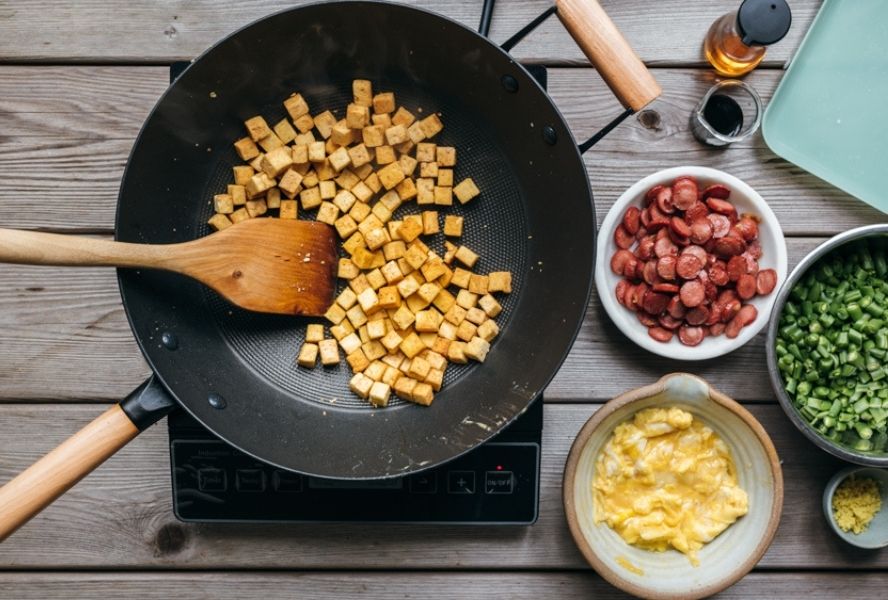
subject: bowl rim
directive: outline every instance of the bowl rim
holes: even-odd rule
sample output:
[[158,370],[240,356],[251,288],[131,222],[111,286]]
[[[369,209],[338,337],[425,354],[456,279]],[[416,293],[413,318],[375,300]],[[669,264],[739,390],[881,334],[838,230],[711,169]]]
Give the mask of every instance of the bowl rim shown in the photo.
[[766,359],[771,385],[781,407],[795,427],[816,446],[838,458],[857,465],[872,467],[888,468],[888,454],[881,456],[873,456],[839,445],[823,436],[804,419],[799,414],[785,390],[782,378],[778,369],[775,348],[780,317],[791,290],[815,263],[828,253],[851,242],[876,235],[888,235],[888,224],[883,223],[857,227],[829,238],[803,257],[781,284],[776,294],[769,319],[766,340]]
[[[562,491],[564,509],[571,535],[580,552],[597,573],[617,588],[637,596],[659,600],[694,600],[715,594],[731,586],[748,573],[758,562],[770,546],[781,519],[784,493],[782,469],[779,458],[770,436],[756,418],[740,404],[712,387],[703,378],[687,373],[678,372],[665,375],[654,383],[625,392],[607,402],[590,417],[580,430],[571,446],[565,466]],[[675,594],[649,590],[626,579],[601,561],[581,530],[574,500],[574,491],[577,468],[581,454],[592,434],[604,420],[618,410],[637,401],[662,393],[672,378],[692,378],[701,382],[707,387],[709,400],[729,410],[739,417],[753,433],[765,450],[774,482],[771,492],[773,502],[766,531],[751,554],[720,580],[696,591]]]
[[749,342],[765,328],[773,308],[776,296],[774,292],[762,298],[763,304],[759,309],[759,315],[754,323],[744,328],[739,336],[733,339],[722,337],[711,339],[720,342],[707,344],[707,340],[695,347],[657,342],[651,338],[639,323],[626,324],[623,318],[618,318],[615,311],[622,309],[613,296],[613,291],[607,283],[610,262],[608,245],[618,224],[619,213],[645,193],[650,187],[682,175],[687,175],[728,185],[746,198],[755,207],[756,213],[774,234],[777,241],[777,247],[772,250],[779,281],[785,279],[788,271],[788,256],[785,238],[778,219],[771,208],[760,194],[746,182],[722,170],[704,166],[686,165],[662,169],[650,174],[637,181],[623,192],[610,208],[601,223],[596,242],[596,262],[594,276],[599,300],[611,321],[627,338],[644,349],[663,357],[686,361],[696,361],[712,359],[732,352]]
[[[854,540],[851,533],[840,530],[833,516],[832,507],[832,499],[838,486],[845,480],[851,476],[864,471],[869,471],[876,470],[885,472],[886,470],[875,467],[867,466],[851,465],[840,470],[833,475],[824,488],[822,499],[822,506],[825,517],[830,527],[837,537],[846,543],[855,547],[869,550],[873,550],[888,547],[888,537],[883,544],[864,544]],[[888,496],[888,488],[882,488],[881,493],[883,498]]]

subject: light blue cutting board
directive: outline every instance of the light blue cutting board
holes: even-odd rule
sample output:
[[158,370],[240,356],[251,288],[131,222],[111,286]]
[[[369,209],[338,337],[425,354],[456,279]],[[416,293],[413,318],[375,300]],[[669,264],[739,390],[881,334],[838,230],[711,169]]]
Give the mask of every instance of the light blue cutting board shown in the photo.
[[826,0],[792,61],[766,111],[763,122],[763,135],[767,144],[775,153],[884,212],[888,212],[888,0]]

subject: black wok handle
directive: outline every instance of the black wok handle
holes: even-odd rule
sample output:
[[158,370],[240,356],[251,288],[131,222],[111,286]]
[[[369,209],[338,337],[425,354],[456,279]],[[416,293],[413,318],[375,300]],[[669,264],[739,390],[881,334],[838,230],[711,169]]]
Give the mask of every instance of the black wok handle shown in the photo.
[[6,484],[0,490],[0,543],[4,540],[138,435],[143,430],[171,411],[175,404],[161,385],[152,377],[121,402],[108,410]]
[[662,93],[660,86],[606,13],[596,0],[555,0],[559,18],[583,52],[598,71],[625,108],[638,112]]

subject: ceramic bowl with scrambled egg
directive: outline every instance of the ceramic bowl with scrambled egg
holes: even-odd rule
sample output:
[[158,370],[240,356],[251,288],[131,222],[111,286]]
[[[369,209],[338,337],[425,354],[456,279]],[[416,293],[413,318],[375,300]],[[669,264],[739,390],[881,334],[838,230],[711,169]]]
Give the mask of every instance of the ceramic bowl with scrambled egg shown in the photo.
[[779,523],[783,498],[782,472],[774,446],[764,429],[748,411],[697,377],[680,373],[666,376],[655,384],[625,393],[602,406],[581,429],[568,457],[564,480],[564,506],[571,533],[581,552],[599,574],[620,589],[644,598],[701,598],[719,592],[739,580],[757,563],[770,544]]

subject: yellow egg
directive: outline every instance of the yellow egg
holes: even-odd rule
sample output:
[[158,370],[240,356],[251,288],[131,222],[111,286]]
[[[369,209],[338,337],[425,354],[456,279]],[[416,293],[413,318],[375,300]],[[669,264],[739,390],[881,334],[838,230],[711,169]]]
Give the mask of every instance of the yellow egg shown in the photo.
[[698,564],[697,551],[748,512],[748,495],[739,486],[733,461],[727,446],[712,430],[693,418],[692,414],[677,407],[646,409],[638,412],[632,420],[619,425],[597,458],[594,483],[594,522],[605,523],[617,532],[626,542],[648,550],[663,551],[671,547],[683,552],[694,565]]

